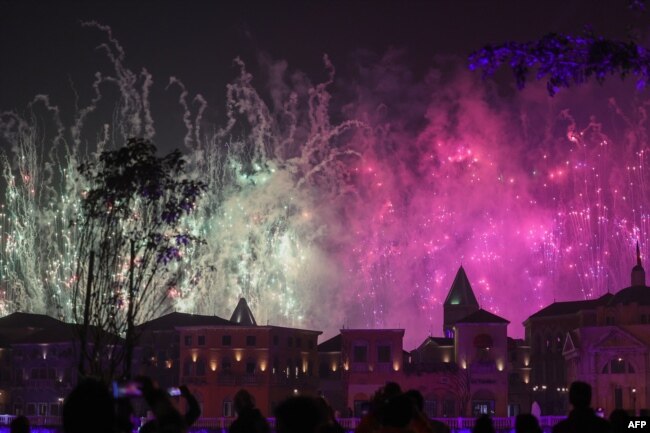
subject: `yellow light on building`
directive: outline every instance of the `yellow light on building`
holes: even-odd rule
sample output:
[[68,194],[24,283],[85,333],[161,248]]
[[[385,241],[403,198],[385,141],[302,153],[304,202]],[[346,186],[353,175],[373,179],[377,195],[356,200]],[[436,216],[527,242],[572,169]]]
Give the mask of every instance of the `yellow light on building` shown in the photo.
[[210,364],[210,368],[212,372],[216,371],[217,367],[217,361],[215,360],[211,360],[209,366]]

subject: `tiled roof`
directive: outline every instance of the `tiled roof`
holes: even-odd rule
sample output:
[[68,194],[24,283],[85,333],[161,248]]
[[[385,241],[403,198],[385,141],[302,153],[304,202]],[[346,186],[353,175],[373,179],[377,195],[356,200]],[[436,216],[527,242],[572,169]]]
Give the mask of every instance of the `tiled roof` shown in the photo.
[[62,324],[62,322],[52,317],[46,315],[20,312],[16,312],[0,318],[0,329],[5,328],[5,329],[12,328],[45,328]]
[[596,299],[576,301],[562,302],[555,302],[530,316],[529,318],[549,317],[553,316],[574,314],[581,310],[595,308],[601,305],[605,305],[615,296],[609,293],[608,293]]
[[480,308],[479,310],[463,318],[455,323],[510,323],[509,321],[501,317]]
[[650,305],[650,287],[644,286],[631,286],[621,290],[611,297],[607,305],[611,306],[616,305],[624,305],[632,303],[636,303],[640,305]]
[[137,326],[140,331],[148,331],[171,330],[177,327],[192,326],[238,326],[238,325],[230,321],[217,316],[196,315],[187,313],[173,312]]
[[452,338],[438,337],[428,337],[426,338],[425,343],[429,341],[433,342],[439,346],[453,346],[454,344],[454,339]]
[[318,352],[340,352],[342,348],[342,334],[337,334],[337,335],[323,342],[318,345]]

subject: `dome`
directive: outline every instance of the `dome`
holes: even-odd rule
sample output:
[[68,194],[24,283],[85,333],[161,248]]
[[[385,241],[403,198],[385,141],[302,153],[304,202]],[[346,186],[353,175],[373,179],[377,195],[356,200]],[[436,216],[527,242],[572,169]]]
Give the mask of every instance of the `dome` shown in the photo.
[[633,286],[622,289],[613,296],[607,305],[609,306],[620,305],[624,305],[632,303],[637,303],[640,305],[650,305],[650,287],[644,286]]

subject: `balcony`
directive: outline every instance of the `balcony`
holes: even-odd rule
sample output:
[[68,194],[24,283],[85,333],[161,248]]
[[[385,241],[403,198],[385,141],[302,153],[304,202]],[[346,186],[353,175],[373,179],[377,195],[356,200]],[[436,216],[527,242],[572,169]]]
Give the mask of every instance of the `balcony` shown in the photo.
[[318,383],[318,378],[316,377],[305,376],[293,377],[288,377],[285,375],[277,375],[271,376],[271,384],[275,386],[283,386],[295,388],[306,387],[316,387]]
[[225,386],[260,386],[266,382],[266,376],[259,374],[242,374],[224,373],[220,373],[217,377],[217,384]]

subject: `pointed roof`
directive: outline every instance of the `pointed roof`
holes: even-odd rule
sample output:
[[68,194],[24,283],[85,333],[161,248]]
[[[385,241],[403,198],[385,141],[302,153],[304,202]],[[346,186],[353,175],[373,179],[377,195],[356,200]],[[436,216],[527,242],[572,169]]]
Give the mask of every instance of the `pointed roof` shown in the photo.
[[255,319],[245,299],[246,298],[241,297],[236,307],[231,316],[230,321],[242,325],[253,326],[257,326]]
[[479,310],[471,314],[456,322],[457,323],[510,323],[509,321],[501,317],[487,311],[483,309],[479,309]]
[[461,264],[459,268],[448,294],[444,304],[445,306],[450,305],[470,305],[478,307],[479,305],[475,296],[464,269]]

